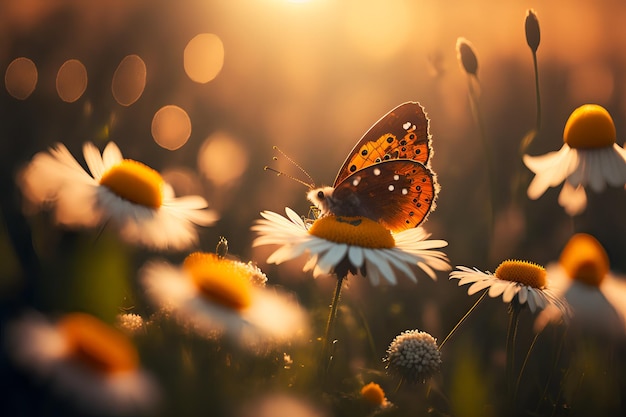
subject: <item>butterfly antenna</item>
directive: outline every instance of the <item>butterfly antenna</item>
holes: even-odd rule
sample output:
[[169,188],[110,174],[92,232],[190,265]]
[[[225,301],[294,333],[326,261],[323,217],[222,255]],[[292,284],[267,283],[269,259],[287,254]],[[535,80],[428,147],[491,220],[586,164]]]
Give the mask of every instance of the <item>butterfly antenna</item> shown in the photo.
[[293,176],[277,170],[271,167],[265,165],[264,170],[266,171],[270,171],[276,173],[277,176],[285,176],[290,179],[295,181],[309,188],[315,188],[314,184],[308,183],[300,179]]
[[313,179],[309,173],[297,163],[290,157],[284,153],[281,149],[276,146],[273,146],[273,149],[277,151],[284,157],[299,170],[310,180],[309,187],[314,188],[315,181]]

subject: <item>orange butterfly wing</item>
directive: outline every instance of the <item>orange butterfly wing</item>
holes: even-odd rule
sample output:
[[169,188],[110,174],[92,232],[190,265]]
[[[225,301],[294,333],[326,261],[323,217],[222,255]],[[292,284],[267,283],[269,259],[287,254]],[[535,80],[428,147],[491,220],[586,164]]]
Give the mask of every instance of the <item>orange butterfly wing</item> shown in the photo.
[[346,178],[357,171],[382,161],[397,159],[408,159],[417,161],[427,166],[429,165],[429,157],[432,152],[431,143],[431,137],[429,133],[429,121],[422,106],[416,102],[407,102],[398,106],[385,115],[369,129],[353,148],[338,173],[334,183],[335,187]]
[[418,226],[426,219],[428,215],[435,207],[435,201],[439,188],[435,175],[430,169],[419,162],[407,159],[396,159],[373,164],[362,169],[353,174],[337,185],[333,192],[333,197],[339,200],[350,201],[352,196],[356,196],[364,215],[380,222],[393,232],[397,232]]

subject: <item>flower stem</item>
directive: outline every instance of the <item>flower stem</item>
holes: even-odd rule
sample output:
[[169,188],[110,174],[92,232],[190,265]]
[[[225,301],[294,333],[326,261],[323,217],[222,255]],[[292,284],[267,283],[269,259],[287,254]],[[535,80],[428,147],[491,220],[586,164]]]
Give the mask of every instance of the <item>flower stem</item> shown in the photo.
[[448,334],[440,344],[438,349],[441,350],[443,346],[456,331],[460,326],[469,316],[472,312],[485,297],[487,294],[488,290],[485,290],[481,296],[472,306],[465,314]]
[[525,368],[527,364],[532,351],[536,343],[538,338],[541,333],[536,333],[530,345],[526,355],[523,362],[516,382],[514,391],[513,396],[513,400],[515,400]]
[[510,311],[507,335],[506,352],[506,376],[509,402],[512,412],[514,404],[514,396],[513,392],[514,388],[513,376],[514,372],[515,352],[515,344],[519,319],[519,314],[521,310],[521,306],[515,299],[510,305]]
[[337,278],[337,282],[325,330],[320,367],[322,375],[325,378],[330,368],[332,361],[331,355],[329,354],[331,342],[331,334],[333,330],[337,312],[344,276]]
[[541,102],[540,98],[539,79],[537,56],[536,51],[533,51],[532,55],[533,57],[533,62],[535,78],[536,105],[536,130],[539,131],[541,126]]

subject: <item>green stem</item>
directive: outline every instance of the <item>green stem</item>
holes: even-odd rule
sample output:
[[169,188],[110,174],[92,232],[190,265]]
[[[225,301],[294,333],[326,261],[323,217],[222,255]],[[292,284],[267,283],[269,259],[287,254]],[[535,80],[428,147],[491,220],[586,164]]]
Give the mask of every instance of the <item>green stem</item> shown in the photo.
[[481,296],[472,306],[465,314],[448,334],[440,344],[438,349],[441,350],[445,344],[456,331],[459,327],[469,316],[482,300],[484,299],[487,294],[488,290],[485,290]]
[[332,360],[329,356],[331,334],[333,330],[336,317],[343,281],[345,277],[338,277],[329,315],[326,326],[323,342],[323,348],[320,368],[322,371],[322,377],[326,376],[331,365]]
[[506,355],[506,376],[509,402],[512,412],[514,403],[513,386],[513,378],[515,357],[515,344],[519,319],[519,314],[521,310],[521,306],[515,299],[510,305],[510,311],[508,328],[507,332]]

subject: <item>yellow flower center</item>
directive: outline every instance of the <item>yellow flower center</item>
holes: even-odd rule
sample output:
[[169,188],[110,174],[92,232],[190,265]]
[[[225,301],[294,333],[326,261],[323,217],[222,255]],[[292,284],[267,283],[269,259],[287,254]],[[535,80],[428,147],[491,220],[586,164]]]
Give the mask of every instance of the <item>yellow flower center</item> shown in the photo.
[[368,218],[362,217],[326,216],[316,220],[309,230],[309,234],[337,243],[344,243],[353,246],[357,246],[376,249],[391,248],[395,247],[395,241],[390,231],[380,224]]
[[162,203],[162,192],[163,180],[160,174],[156,171],[140,162],[128,159],[125,159],[105,172],[100,180],[100,184],[108,188],[120,197],[133,203],[153,208],[159,208]]
[[581,233],[573,236],[566,245],[561,254],[559,262],[571,278],[578,281],[591,286],[599,286],[609,271],[610,267],[608,256],[601,244],[591,235]]
[[136,349],[125,335],[90,315],[83,313],[72,313],[63,317],[58,324],[58,329],[66,338],[72,357],[98,371],[109,374],[134,370],[138,367],[138,355]]
[[535,288],[543,288],[546,284],[546,270],[541,266],[531,262],[519,260],[508,260],[501,263],[497,268],[495,272],[495,276],[500,279],[520,283]]
[[612,146],[616,139],[616,130],[612,119],[608,111],[599,105],[591,104],[586,104],[574,110],[568,119],[565,126],[563,135],[564,141],[572,148],[586,149],[593,148],[599,148]]
[[361,390],[361,394],[363,398],[374,405],[382,405],[385,399],[385,394],[382,388],[378,384],[371,382],[364,386]]
[[193,281],[202,293],[212,300],[229,308],[237,310],[241,310],[251,305],[252,291],[249,275],[249,271],[244,264],[220,258],[216,255],[211,253],[196,252],[191,254],[184,260],[183,267],[191,277]]

